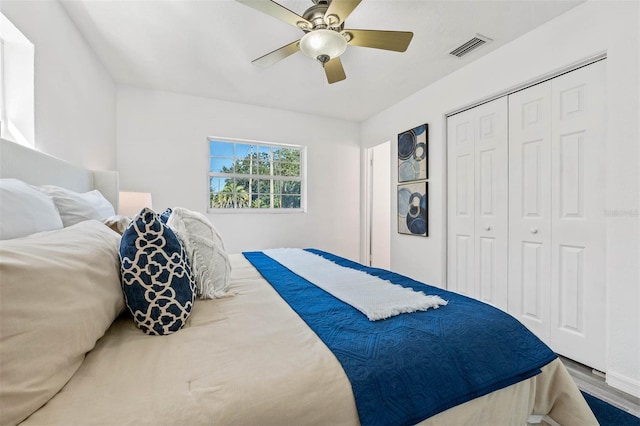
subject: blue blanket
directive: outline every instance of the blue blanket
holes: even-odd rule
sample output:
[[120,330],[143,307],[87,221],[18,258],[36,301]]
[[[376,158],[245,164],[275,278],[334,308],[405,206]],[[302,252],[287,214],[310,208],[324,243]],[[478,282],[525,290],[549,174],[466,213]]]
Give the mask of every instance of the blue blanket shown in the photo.
[[446,306],[426,311],[400,315],[387,319],[373,322],[354,308],[335,298],[292,272],[261,252],[245,252],[244,255],[281,296],[335,354],[351,383],[360,420],[363,425],[405,425],[414,424],[452,407],[534,376],[540,372],[540,368],[557,357],[553,352],[514,318],[498,309],[470,298],[420,283],[398,274],[375,268],[370,268],[337,256],[317,250],[308,250],[343,266],[360,270],[402,286],[415,289],[429,295],[439,295],[450,303]]

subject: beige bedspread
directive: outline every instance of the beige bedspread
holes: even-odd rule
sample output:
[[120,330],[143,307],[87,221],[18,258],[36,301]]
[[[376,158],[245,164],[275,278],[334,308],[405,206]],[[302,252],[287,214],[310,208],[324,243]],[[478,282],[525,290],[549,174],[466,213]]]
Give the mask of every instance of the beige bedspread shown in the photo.
[[[358,417],[349,382],[334,355],[261,277],[242,255],[233,255],[232,290],[239,293],[234,297],[196,302],[186,328],[169,336],[148,336],[137,329],[129,316],[117,319],[64,388],[43,407],[25,420],[24,425],[62,424],[67,425],[191,425],[206,424],[229,425],[325,425],[358,424]],[[596,424],[595,419],[561,363],[556,360],[544,368],[541,375],[454,408],[429,419],[423,424],[461,425],[466,424],[525,424],[530,413],[549,414],[561,425]]]

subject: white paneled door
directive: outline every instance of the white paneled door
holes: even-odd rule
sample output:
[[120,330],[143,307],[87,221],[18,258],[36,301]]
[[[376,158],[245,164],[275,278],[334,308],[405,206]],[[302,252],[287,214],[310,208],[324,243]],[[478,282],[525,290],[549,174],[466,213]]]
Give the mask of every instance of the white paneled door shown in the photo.
[[448,183],[449,187],[448,288],[491,303],[506,310],[519,319],[557,352],[602,371],[606,370],[605,254],[604,193],[604,83],[605,61],[600,61],[448,118]]
[[509,95],[509,248],[510,252],[508,282],[509,280],[509,312],[514,315],[546,343],[550,343],[551,257],[551,82],[548,81]]
[[551,338],[552,346],[556,351],[602,371],[606,369],[605,252],[605,192],[604,99],[605,60],[555,78],[552,83],[551,197]]
[[448,118],[448,156],[449,160],[448,179],[450,188],[449,199],[450,225],[448,255],[455,262],[449,262],[448,278],[449,288],[494,305],[502,309],[507,310],[507,230],[508,226],[507,207],[507,172],[507,98],[501,98]]
[[603,165],[604,145],[603,125],[604,121],[604,62],[601,61],[513,94],[509,96],[509,254],[509,310],[557,352],[600,370],[605,371],[605,298],[604,171]]
[[448,146],[448,203],[447,286],[449,290],[473,297],[477,297],[474,278],[475,200],[474,181],[475,177],[474,160],[475,153],[474,128],[474,114],[467,111],[447,118]]

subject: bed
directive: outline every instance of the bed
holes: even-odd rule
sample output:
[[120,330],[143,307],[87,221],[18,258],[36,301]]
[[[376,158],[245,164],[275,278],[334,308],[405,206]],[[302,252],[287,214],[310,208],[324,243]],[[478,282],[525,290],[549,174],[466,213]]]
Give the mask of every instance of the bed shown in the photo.
[[[292,424],[328,425],[391,424],[382,417],[368,418],[361,410],[371,392],[356,391],[342,355],[296,303],[290,299],[281,283],[270,282],[289,271],[265,258],[262,252],[230,254],[231,272],[228,295],[194,302],[186,323],[179,331],[163,336],[148,336],[138,328],[125,308],[120,280],[120,236],[94,218],[60,229],[3,241],[0,246],[0,424],[40,425],[45,424],[167,424],[273,425]],[[555,358],[541,366],[539,373],[464,401],[449,401],[451,406],[422,418],[399,419],[395,424],[562,424],[598,424],[583,398],[559,359]],[[117,203],[117,173],[101,173],[98,179],[90,172],[2,140],[0,178],[16,178],[34,185],[55,184],[81,192],[99,188],[113,204]],[[382,398],[371,403],[384,412],[404,411],[409,400],[392,398],[403,392],[387,392],[403,381],[390,380]],[[463,299],[432,287],[428,289],[449,299],[448,306],[393,317],[436,319]],[[312,251],[342,265],[393,280],[406,278],[385,271],[371,270],[328,253]],[[420,383],[414,393],[437,395],[446,393],[445,386],[434,387],[432,383]],[[429,367],[448,370],[465,358],[450,353],[449,363]],[[316,316],[342,317],[330,295],[325,296],[333,308]],[[7,166],[9,156],[23,163],[18,167]],[[363,339],[376,340],[374,331],[362,335]],[[345,317],[351,317],[350,307],[343,307]],[[324,310],[320,301],[310,307]],[[464,352],[467,357],[477,349],[473,347]],[[259,272],[260,263],[270,263]],[[23,327],[19,333],[8,327]],[[365,323],[386,323],[364,319]],[[361,359],[359,366],[370,362]],[[30,169],[35,160],[39,166]]]

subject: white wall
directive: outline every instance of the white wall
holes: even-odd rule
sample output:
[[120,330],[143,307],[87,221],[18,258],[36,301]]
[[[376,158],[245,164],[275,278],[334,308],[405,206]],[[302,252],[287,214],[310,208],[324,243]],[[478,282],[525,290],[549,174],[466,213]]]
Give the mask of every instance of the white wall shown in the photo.
[[302,145],[307,146],[307,166],[308,184],[307,213],[287,213],[283,214],[219,213],[209,215],[223,237],[228,251],[235,252],[273,247],[314,247],[330,251],[352,259],[359,259],[360,221],[360,159],[359,126],[355,123],[266,108],[177,94],[121,86],[118,90],[118,166],[122,190],[152,192],[154,209],[159,210],[172,206],[179,206],[206,213],[208,199],[208,148],[207,137],[213,136]]
[[115,85],[110,75],[79,33],[58,1],[1,0],[0,10],[35,46],[35,148],[39,150],[76,164],[95,169],[115,169],[115,104],[116,98]]
[[[630,1],[589,1],[429,86],[362,124],[361,135],[363,146],[367,147],[389,138],[395,142],[398,132],[429,122],[430,185],[429,238],[398,235],[394,230],[396,226],[392,219],[391,261],[392,269],[434,285],[444,286],[446,282],[445,271],[446,190],[445,183],[445,114],[459,108],[539,77],[601,52],[607,52],[607,157],[603,159],[607,168],[607,199],[602,203],[609,213],[607,221],[607,301],[603,309],[608,325],[608,358],[607,379],[610,384],[640,396],[640,223],[639,127],[639,3]],[[392,163],[392,189],[397,184],[397,166]],[[396,200],[392,193],[392,218],[396,215]],[[397,144],[393,144],[392,158],[397,156]]]

